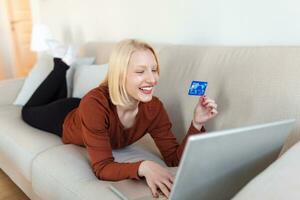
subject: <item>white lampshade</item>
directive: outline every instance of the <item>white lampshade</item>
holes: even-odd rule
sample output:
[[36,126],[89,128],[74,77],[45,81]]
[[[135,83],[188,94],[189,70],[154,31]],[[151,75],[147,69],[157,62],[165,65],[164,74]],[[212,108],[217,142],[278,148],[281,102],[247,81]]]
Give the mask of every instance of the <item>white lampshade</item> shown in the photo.
[[49,48],[46,42],[48,40],[53,40],[53,36],[49,29],[46,25],[42,24],[35,24],[33,27],[32,31],[31,42],[31,50],[34,51],[39,52],[48,50]]

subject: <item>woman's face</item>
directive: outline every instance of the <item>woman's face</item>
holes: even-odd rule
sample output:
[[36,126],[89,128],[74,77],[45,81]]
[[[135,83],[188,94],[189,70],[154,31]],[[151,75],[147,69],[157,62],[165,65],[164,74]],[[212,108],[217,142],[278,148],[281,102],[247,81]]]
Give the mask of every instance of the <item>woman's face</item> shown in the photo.
[[158,68],[156,60],[154,54],[149,50],[140,50],[135,52],[131,55],[127,72],[126,83],[126,89],[129,96],[134,100],[143,102],[147,102],[151,101],[154,89],[154,87],[157,83],[159,77],[158,72]]

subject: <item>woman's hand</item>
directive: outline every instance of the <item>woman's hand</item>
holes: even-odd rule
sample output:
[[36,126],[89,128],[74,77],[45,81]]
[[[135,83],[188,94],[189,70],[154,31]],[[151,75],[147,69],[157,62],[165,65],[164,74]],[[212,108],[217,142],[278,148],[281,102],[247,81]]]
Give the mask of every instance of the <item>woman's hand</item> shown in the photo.
[[206,122],[217,115],[218,114],[217,109],[217,105],[214,100],[210,99],[205,95],[200,97],[198,102],[195,108],[194,113],[193,122],[193,126],[199,130],[201,130],[201,129],[205,122]]
[[167,197],[169,197],[169,196],[172,186],[174,179],[170,172],[165,168],[155,162],[146,160],[147,161],[144,161],[140,164],[138,172],[139,176],[144,177],[145,177],[147,183],[151,190],[153,197],[157,198],[159,194],[158,189]]

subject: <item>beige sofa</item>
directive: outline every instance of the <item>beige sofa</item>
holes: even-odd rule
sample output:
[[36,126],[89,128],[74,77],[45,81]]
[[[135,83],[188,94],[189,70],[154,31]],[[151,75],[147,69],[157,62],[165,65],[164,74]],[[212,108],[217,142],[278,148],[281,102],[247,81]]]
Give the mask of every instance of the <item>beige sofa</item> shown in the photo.
[[[186,95],[191,80],[208,80],[208,87],[207,94],[218,103],[219,115],[205,126],[208,131],[220,130],[289,118],[296,118],[296,124],[282,151],[283,155],[264,171],[255,177],[249,177],[250,183],[242,186],[234,199],[300,199],[300,143],[296,143],[300,138],[300,105],[300,77],[300,47],[215,47],[164,45],[158,46],[161,69],[161,74],[159,84],[156,90],[156,94],[163,101],[173,123],[173,131],[179,140],[181,140],[191,122],[193,109],[197,98]],[[23,122],[20,117],[21,107],[12,104],[22,86],[24,79],[0,81],[0,167],[31,199],[66,200],[119,199],[108,188],[109,182],[101,181],[95,177],[89,164],[88,156],[84,148],[73,145],[64,145],[57,136],[32,128]],[[151,138],[147,135],[141,141],[126,149],[113,152],[117,161],[133,161],[145,156],[160,162],[160,156]],[[83,54],[97,57],[96,62],[100,64],[107,62],[113,44],[101,43],[90,43],[83,48]],[[146,153],[145,149],[152,154]]]

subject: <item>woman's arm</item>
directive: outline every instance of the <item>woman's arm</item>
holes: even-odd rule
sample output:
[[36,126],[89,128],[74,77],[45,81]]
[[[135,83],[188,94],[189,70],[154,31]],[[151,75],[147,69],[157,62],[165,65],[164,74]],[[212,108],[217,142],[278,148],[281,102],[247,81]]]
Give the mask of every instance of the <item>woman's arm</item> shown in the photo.
[[166,111],[161,102],[160,102],[159,106],[160,106],[158,114],[148,131],[153,139],[156,145],[160,151],[164,159],[164,160],[168,166],[178,166],[185,144],[189,135],[197,134],[197,133],[205,131],[204,126],[200,131],[193,126],[192,123],[188,131],[181,144],[178,143],[171,129],[172,125],[170,121]]
[[[214,102],[207,98],[201,97],[195,108],[193,120],[188,131],[188,132],[180,145],[177,143],[176,139],[171,130],[171,124],[167,114],[161,102],[156,106],[159,106],[158,113],[154,121],[148,131],[151,135],[160,151],[164,159],[168,166],[177,166],[181,157],[188,137],[191,135],[205,132],[205,129],[203,125],[205,122],[213,117],[217,114],[216,109],[216,103],[214,106]],[[167,169],[152,161],[145,161],[141,163],[139,170],[139,175],[145,177],[148,185],[149,186],[154,197],[158,197],[158,189],[160,189],[168,198],[174,181],[172,176]]]
[[99,179],[103,180],[107,180],[114,181],[126,179],[139,179],[138,172],[139,166],[142,161],[131,163],[121,163],[115,162],[112,153],[112,149],[110,143],[110,139],[108,133],[109,121],[108,117],[109,115],[109,111],[108,106],[97,97],[90,96],[87,98],[83,98],[80,105],[79,113],[81,120],[83,139],[85,145],[92,165],[93,170],[95,174]]
[[188,131],[180,145],[178,144],[174,135],[171,130],[172,126],[166,111],[162,103],[159,100],[159,111],[157,116],[148,131],[154,140],[168,166],[177,166],[179,162],[185,146],[188,138],[191,135],[205,132],[204,124],[209,120],[217,115],[217,106],[215,102],[207,97],[204,96],[199,98],[199,100],[194,110],[193,120],[192,121]]

